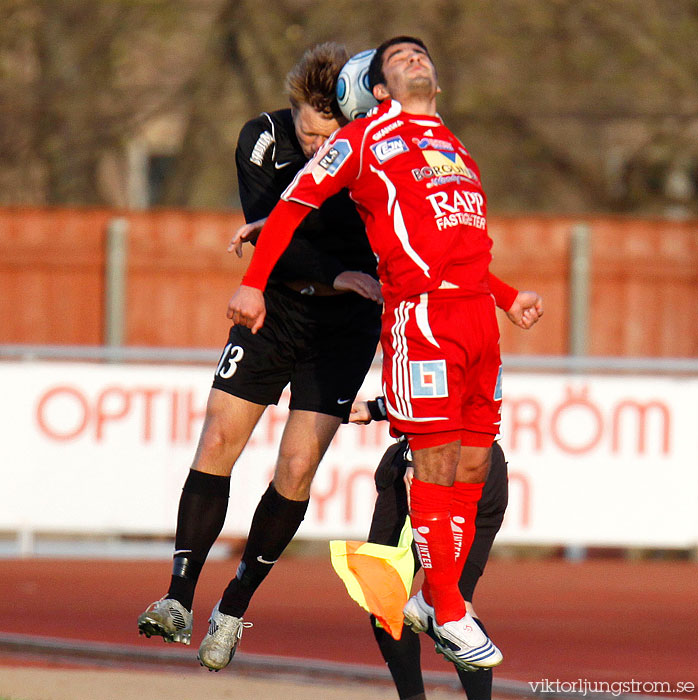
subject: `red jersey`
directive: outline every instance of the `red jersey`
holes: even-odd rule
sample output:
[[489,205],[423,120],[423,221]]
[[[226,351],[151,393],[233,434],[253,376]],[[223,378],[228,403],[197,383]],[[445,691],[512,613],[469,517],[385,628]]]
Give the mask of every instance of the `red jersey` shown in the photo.
[[[491,241],[487,233],[486,204],[477,166],[466,149],[437,116],[414,115],[404,112],[398,102],[387,99],[371,116],[356,120],[334,133],[283,193],[282,200],[317,208],[329,197],[346,186],[364,222],[371,246],[378,259],[378,269],[386,305],[391,306],[402,300],[441,288],[460,288],[467,294],[487,294]],[[286,237],[277,230],[301,214],[290,205],[285,212],[281,203],[276,217],[272,216],[259,241],[257,252],[244,281],[251,286],[264,287],[268,262]]]

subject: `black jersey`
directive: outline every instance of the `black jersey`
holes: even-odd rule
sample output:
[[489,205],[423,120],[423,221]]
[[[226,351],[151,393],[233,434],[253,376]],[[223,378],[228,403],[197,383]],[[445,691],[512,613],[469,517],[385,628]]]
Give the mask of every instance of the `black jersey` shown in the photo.
[[[288,282],[292,281],[321,282],[331,286],[339,273],[349,270],[360,271],[376,276],[376,262],[367,240],[364,226],[346,189],[328,199],[318,210],[312,210],[296,230],[292,242],[275,266],[270,280]],[[247,122],[241,130],[236,151],[236,162],[241,203],[246,221],[251,222],[268,216],[295,175],[307,162],[296,136],[290,108],[263,114]]]

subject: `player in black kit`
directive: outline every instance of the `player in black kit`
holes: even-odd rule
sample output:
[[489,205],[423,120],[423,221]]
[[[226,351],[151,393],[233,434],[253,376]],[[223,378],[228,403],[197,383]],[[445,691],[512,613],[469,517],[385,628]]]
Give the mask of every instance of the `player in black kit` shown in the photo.
[[[290,411],[281,442],[273,479],[256,509],[238,571],[211,614],[209,630],[198,651],[201,664],[217,672],[230,662],[246,623],[242,619],[254,593],[295,534],[305,515],[313,476],[340,423],[347,420],[354,399],[375,354],[380,332],[381,293],[376,277],[376,263],[365,236],[364,226],[346,192],[341,192],[308,217],[295,233],[293,243],[275,268],[265,295],[268,313],[264,328],[256,334],[240,325],[232,327],[214,377],[198,448],[180,499],[171,583],[166,596],[152,604],[137,620],[141,634],[162,636],[167,641],[191,643],[193,594],[202,567],[223,526],[227,510],[231,471],[266,406],[277,402],[287,383],[291,387]],[[337,75],[349,56],[343,46],[325,43],[308,51],[286,78],[292,108],[263,114],[245,124],[240,134],[236,155],[241,203],[248,226],[238,231],[229,248],[239,250],[244,240],[252,241],[288,183],[343,120],[334,95]]]

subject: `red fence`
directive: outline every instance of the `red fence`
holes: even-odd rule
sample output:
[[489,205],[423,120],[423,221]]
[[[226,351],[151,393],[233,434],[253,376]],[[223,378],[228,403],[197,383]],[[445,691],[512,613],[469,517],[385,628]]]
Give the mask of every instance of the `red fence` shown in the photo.
[[[105,338],[105,262],[106,232],[110,220],[122,216],[128,224],[125,344],[132,345],[221,348],[227,334],[226,304],[248,262],[226,252],[227,243],[242,219],[239,213],[173,211],[125,212],[102,210],[0,208],[0,343],[101,344]],[[500,217],[490,219],[490,231],[495,243],[492,270],[516,287],[541,291],[545,301],[545,317],[533,332],[523,332],[502,321],[502,349],[504,353],[565,354],[569,351],[570,234],[575,223],[585,223],[591,228],[589,348],[590,355],[690,357],[698,355],[698,221],[673,222],[604,217],[572,218],[536,217]]]

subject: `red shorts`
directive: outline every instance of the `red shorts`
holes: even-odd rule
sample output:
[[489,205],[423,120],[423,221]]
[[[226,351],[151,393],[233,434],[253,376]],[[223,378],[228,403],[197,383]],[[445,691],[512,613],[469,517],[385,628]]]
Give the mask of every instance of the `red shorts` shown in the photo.
[[383,356],[383,388],[392,433],[415,437],[413,450],[461,439],[463,445],[489,446],[499,430],[501,406],[501,365],[498,328],[493,297],[488,295],[462,296],[459,290],[437,290],[384,311],[381,341]]

